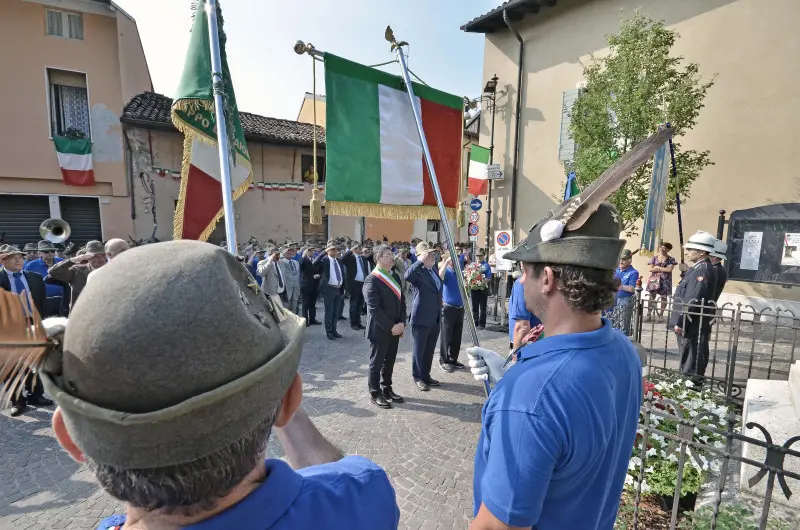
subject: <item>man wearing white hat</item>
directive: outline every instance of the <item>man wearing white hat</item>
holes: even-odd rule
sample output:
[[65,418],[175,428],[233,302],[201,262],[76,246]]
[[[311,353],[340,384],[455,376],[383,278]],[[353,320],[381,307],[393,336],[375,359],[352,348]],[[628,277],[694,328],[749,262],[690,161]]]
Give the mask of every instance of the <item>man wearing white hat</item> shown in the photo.
[[714,268],[709,258],[710,254],[715,250],[716,239],[707,232],[699,231],[692,235],[684,246],[689,261],[693,263],[679,283],[674,294],[673,307],[667,327],[676,333],[681,349],[681,373],[692,377],[696,384],[701,384],[708,361],[708,348],[709,332],[715,310],[714,303],[717,287],[717,282]]
[[716,289],[714,298],[715,302],[719,300],[720,297],[728,278],[727,272],[724,265],[723,265],[721,260],[726,259],[727,245],[726,243],[720,240],[715,240],[714,251],[710,253],[710,260],[714,268],[716,279]]

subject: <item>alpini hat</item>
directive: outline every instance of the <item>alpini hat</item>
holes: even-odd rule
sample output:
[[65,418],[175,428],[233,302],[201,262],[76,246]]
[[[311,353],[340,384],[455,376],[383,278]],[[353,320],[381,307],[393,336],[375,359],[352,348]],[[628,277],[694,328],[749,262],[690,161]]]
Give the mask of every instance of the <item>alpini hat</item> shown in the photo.
[[94,255],[101,254],[105,254],[105,247],[101,241],[95,240],[90,241],[85,245],[86,254]]
[[78,446],[91,460],[123,469],[155,468],[190,462],[235,442],[275,412],[298,369],[304,328],[301,320],[267,299],[242,263],[223,249],[207,243],[183,240],[139,246],[123,253],[107,264],[115,273],[100,275],[87,285],[71,313],[62,342],[63,353],[49,355],[40,374],[47,390],[62,408],[67,429]]
[[671,128],[663,127],[658,132],[636,145],[579,194],[565,201],[532,227],[527,237],[512,251],[503,255],[504,259],[534,263],[543,263],[561,265],[570,265],[614,271],[618,266],[620,256],[626,241],[620,238],[621,226],[619,212],[606,199],[619,189],[626,180],[660,148],[668,141],[672,134]]
[[27,253],[37,252],[38,248],[37,249],[37,244],[35,243],[30,242],[25,244],[23,250]]
[[45,240],[42,240],[37,243],[37,247],[38,251],[55,251],[56,247],[50,242]]
[[415,246],[416,255],[421,258],[422,257],[433,250],[427,242],[421,241]]

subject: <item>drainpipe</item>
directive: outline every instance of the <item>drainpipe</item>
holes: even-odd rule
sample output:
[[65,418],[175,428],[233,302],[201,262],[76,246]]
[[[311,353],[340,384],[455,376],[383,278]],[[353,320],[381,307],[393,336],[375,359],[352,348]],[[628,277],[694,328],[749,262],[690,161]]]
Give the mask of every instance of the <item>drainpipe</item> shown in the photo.
[[128,184],[130,200],[130,215],[132,220],[136,219],[134,188],[135,182],[134,182],[133,159],[132,149],[128,135],[128,129],[124,124],[122,128],[122,133],[125,143],[125,151],[127,162]]
[[503,10],[503,19],[506,25],[515,36],[519,43],[518,79],[517,88],[516,118],[515,129],[515,144],[513,165],[512,184],[510,206],[511,227],[512,235],[515,231],[516,217],[516,197],[520,147],[521,121],[521,110],[523,87],[524,55],[524,43],[522,38],[518,31],[511,24],[507,10]]

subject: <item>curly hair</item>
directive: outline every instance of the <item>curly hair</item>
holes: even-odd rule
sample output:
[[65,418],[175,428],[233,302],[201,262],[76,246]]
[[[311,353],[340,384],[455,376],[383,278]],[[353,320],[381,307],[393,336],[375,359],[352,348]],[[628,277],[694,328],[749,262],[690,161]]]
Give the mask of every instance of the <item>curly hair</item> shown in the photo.
[[549,267],[553,270],[557,283],[557,288],[563,295],[568,304],[577,310],[588,313],[595,313],[611,307],[618,287],[614,277],[613,271],[570,265],[563,265],[536,263],[532,264],[534,277],[540,277],[545,267]]

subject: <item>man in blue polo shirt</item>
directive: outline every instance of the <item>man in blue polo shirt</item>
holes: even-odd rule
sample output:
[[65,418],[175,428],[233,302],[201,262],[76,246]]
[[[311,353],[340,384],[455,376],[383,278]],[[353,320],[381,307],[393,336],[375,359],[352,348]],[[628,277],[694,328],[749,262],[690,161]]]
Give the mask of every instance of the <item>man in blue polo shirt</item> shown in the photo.
[[442,317],[440,337],[440,346],[439,365],[442,370],[448,373],[465,366],[458,361],[461,344],[464,318],[464,309],[457,276],[453,268],[452,260],[448,255],[439,265],[439,275],[442,281],[443,292],[442,297]]
[[522,345],[522,340],[532,328],[542,323],[527,307],[525,303],[523,288],[524,275],[516,279],[513,284],[511,296],[509,300],[509,333],[510,349],[514,350]]
[[632,335],[631,325],[633,312],[635,287],[639,278],[639,273],[632,265],[632,251],[625,249],[619,259],[619,266],[614,272],[614,277],[619,283],[617,290],[613,311],[612,324],[615,328],[619,329],[628,336]]
[[618,238],[620,231],[617,212],[609,203],[601,203],[588,219],[571,230],[565,228],[572,214],[566,208],[556,212],[554,219],[539,221],[522,244],[503,258],[523,262],[522,286],[526,307],[543,320],[545,338],[519,349],[517,362],[504,372],[504,357],[479,347],[467,349],[474,377],[496,383],[483,408],[481,433],[476,452],[474,468],[474,519],[470,530],[533,528],[540,530],[609,530],[613,528],[637,429],[642,388],[641,362],[633,344],[601,317],[601,311],[612,304],[615,284],[613,273],[625,241]]

